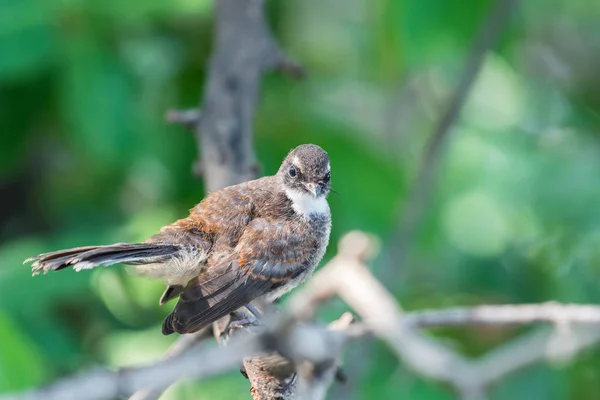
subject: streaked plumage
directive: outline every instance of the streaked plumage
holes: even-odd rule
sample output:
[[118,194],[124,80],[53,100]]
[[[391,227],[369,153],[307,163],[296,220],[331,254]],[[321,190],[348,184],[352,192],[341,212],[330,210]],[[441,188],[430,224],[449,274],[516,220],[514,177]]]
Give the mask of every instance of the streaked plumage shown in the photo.
[[43,254],[32,258],[34,274],[62,269],[71,266],[78,270],[119,263],[133,265],[141,276],[164,279],[169,285],[160,301],[161,305],[172,298],[180,297],[175,307],[163,324],[163,334],[194,332],[256,299],[274,300],[293,288],[310,276],[324,254],[329,239],[331,220],[326,197],[330,190],[328,154],[316,145],[302,145],[290,152],[276,175],[262,178],[232,186],[213,193],[192,209],[189,216],[161,229],[159,233],[140,244],[118,244],[106,246],[89,246]]

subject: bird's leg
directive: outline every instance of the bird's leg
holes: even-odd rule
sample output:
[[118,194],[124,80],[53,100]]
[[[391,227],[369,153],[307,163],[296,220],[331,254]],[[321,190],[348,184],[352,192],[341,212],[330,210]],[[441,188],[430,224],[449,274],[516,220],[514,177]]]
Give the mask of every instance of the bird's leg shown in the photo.
[[255,326],[257,322],[257,319],[253,317],[244,317],[244,318],[236,320],[230,322],[227,328],[228,330],[232,330],[241,328],[245,328],[251,326]]
[[251,303],[248,303],[245,307],[257,320],[261,318],[262,317],[262,313]]
[[248,311],[243,318],[231,321],[227,327],[228,330],[231,330],[240,328],[244,328],[250,326],[256,326],[259,320],[262,316],[262,313],[253,305],[250,303],[245,306]]

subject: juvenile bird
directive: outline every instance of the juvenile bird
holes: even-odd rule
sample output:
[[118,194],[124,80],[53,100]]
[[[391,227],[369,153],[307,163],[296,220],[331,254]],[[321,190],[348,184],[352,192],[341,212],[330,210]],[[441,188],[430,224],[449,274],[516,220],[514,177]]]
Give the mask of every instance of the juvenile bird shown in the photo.
[[120,263],[134,266],[138,275],[165,280],[168,286],[160,300],[161,305],[179,296],[176,306],[163,323],[163,334],[194,332],[256,300],[272,302],[308,278],[324,255],[329,239],[332,218],[326,197],[330,191],[330,164],[328,154],[317,145],[305,144],[295,148],[287,155],[276,174],[225,188],[210,194],[191,210],[189,216],[162,228],[157,234],[138,244],[119,243],[105,246],[88,246],[41,254],[24,261],[31,262],[34,276],[41,272],[56,271],[72,266],[76,271]]

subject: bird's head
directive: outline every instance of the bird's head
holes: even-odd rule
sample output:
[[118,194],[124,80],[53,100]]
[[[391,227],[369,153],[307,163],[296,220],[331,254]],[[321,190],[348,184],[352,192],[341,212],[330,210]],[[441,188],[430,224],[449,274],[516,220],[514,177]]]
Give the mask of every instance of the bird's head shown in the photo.
[[313,144],[305,144],[297,147],[290,151],[284,160],[277,174],[282,178],[286,190],[294,193],[310,195],[315,198],[323,198],[327,196],[330,191],[330,163],[328,153],[318,146]]

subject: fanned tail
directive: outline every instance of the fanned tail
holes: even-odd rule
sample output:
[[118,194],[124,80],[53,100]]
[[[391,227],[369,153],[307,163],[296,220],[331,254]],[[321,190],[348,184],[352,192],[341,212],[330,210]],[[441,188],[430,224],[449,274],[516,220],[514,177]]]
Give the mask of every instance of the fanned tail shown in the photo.
[[117,243],[117,244],[102,246],[88,246],[62,250],[38,255],[28,259],[24,263],[33,262],[32,267],[33,275],[50,271],[57,271],[71,266],[77,271],[84,269],[91,269],[102,265],[107,266],[119,263],[136,265],[153,263],[163,261],[176,254],[179,250],[178,246],[162,244],[137,244]]

